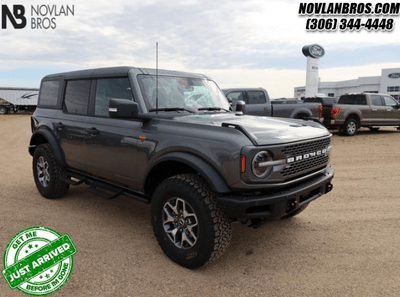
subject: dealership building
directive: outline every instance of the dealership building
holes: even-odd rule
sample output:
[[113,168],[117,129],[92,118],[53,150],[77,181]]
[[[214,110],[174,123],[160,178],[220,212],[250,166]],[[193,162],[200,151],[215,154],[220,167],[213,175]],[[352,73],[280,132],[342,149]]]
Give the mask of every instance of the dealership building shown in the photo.
[[[330,97],[337,97],[346,93],[366,92],[375,93],[383,93],[388,94],[397,99],[400,99],[400,68],[391,68],[389,69],[382,69],[381,76],[360,77],[357,79],[332,82],[323,82],[319,81],[318,86],[318,94],[323,94]],[[296,87],[294,90],[294,98],[300,99],[305,96],[306,89],[304,87]]]

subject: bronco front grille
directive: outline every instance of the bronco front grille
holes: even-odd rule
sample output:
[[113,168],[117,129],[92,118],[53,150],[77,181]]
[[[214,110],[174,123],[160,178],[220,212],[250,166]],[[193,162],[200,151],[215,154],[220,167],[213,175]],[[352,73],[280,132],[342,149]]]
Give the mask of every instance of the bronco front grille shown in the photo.
[[285,154],[287,160],[291,160],[288,165],[281,173],[282,177],[288,178],[294,175],[304,172],[310,171],[328,164],[329,158],[328,153],[328,149],[330,145],[330,138],[324,139],[297,144],[286,146],[282,149],[282,153]]

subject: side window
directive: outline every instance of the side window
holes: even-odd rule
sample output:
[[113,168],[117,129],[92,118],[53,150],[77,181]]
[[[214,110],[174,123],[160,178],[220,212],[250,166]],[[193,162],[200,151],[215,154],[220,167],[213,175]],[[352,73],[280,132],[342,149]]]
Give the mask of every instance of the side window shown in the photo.
[[380,96],[371,96],[371,101],[372,105],[377,106],[383,106],[383,104],[382,100]]
[[342,95],[339,99],[338,103],[340,104],[344,104],[361,105],[365,105],[367,104],[365,95]]
[[239,92],[233,92],[228,94],[227,97],[227,98],[232,100],[232,102],[239,101],[239,100],[243,101],[245,100],[244,97],[243,92],[237,91]]
[[388,106],[398,106],[398,104],[395,100],[390,97],[385,96],[383,97],[384,99],[385,105]]
[[120,99],[133,100],[132,91],[130,85],[129,80],[126,76],[126,78],[120,78],[98,79],[97,81],[95,101],[95,115],[100,116],[109,116],[108,106],[109,104],[109,100],[113,98]]
[[90,80],[78,80],[74,81],[68,81],[66,87],[64,105],[64,111],[72,114],[85,115],[87,114],[91,82]]
[[38,104],[41,106],[53,106],[53,107],[57,106],[59,88],[60,84],[60,81],[44,81],[41,86]]
[[264,92],[260,91],[249,91],[247,92],[248,98],[248,104],[262,104],[266,103],[266,98],[264,94]]

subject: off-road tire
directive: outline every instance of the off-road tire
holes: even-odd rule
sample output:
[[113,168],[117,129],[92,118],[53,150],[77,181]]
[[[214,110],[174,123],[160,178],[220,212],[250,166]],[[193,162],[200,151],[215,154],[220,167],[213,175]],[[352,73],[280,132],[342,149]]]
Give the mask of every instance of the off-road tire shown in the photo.
[[[167,179],[160,184],[155,191],[151,203],[151,219],[154,233],[160,246],[166,255],[173,261],[182,266],[192,269],[198,268],[215,260],[220,257],[227,248],[230,242],[232,234],[231,226],[229,219],[224,211],[217,201],[216,195],[201,176],[194,174],[181,174]],[[166,221],[166,208],[167,203],[172,203],[178,199],[181,203],[185,203],[193,212],[197,221],[198,226],[195,244],[189,245],[184,248],[176,246],[176,244],[164,228],[164,224],[168,229],[171,223]],[[190,231],[186,229],[187,234]]]
[[342,131],[343,135],[348,136],[353,136],[357,133],[358,129],[358,122],[356,119],[352,118],[348,118],[345,122],[342,128]]
[[291,213],[286,215],[287,216],[282,217],[282,219],[288,219],[298,215],[299,214],[305,210],[309,204],[306,204],[302,206],[296,210],[292,212]]
[[69,188],[70,184],[66,183],[61,180],[61,177],[64,172],[63,167],[58,163],[52,150],[49,144],[40,144],[35,150],[33,157],[33,173],[36,186],[41,195],[46,198],[58,198],[64,196],[67,192]]

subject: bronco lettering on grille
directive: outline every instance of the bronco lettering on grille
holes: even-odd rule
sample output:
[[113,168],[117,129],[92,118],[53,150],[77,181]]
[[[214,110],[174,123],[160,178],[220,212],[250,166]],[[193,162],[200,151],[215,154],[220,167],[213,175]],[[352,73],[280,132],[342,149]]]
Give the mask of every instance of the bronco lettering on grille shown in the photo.
[[328,150],[329,149],[324,149],[305,154],[292,157],[287,158],[287,163],[292,163],[296,161],[299,161],[307,159],[318,156],[325,155],[327,154]]

